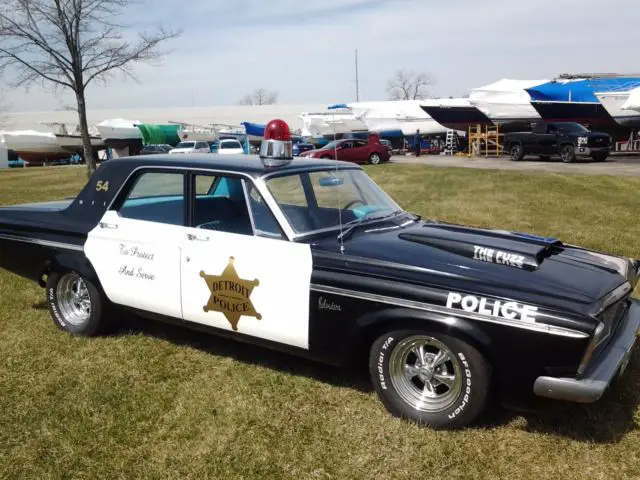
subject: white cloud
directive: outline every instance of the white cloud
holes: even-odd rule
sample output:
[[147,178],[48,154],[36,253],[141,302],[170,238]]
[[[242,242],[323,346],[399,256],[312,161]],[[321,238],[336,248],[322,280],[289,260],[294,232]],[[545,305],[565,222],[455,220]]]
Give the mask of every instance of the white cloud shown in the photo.
[[[183,36],[168,46],[172,50],[158,67],[142,66],[137,69],[138,83],[118,78],[105,87],[92,87],[89,97],[90,108],[210,105],[235,103],[245,93],[260,86],[279,91],[281,103],[308,103],[353,101],[355,96],[354,49],[359,49],[361,100],[385,99],[384,85],[396,69],[407,68],[432,73],[438,81],[432,91],[440,96],[461,95],[471,88],[492,82],[502,77],[521,78],[551,77],[562,72],[640,70],[634,63],[640,13],[635,0],[610,0],[604,6],[600,0],[540,0],[536,1],[506,0],[454,0],[437,2],[421,0],[333,0],[300,2],[296,0],[237,0],[230,2],[199,0],[183,0],[181,6],[170,0],[148,0],[130,15],[140,30],[160,23],[185,30]],[[56,96],[33,89],[27,96],[22,90],[9,92],[8,100],[14,110],[44,110],[73,104],[70,96]]]

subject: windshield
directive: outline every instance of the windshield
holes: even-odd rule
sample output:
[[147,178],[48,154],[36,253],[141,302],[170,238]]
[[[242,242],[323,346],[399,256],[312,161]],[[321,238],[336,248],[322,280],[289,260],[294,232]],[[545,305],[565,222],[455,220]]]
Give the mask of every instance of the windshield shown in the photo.
[[557,123],[556,125],[559,130],[569,133],[576,134],[584,134],[589,133],[589,130],[582,125],[578,123]]
[[238,141],[232,141],[225,141],[221,142],[220,147],[222,149],[238,149],[242,148],[242,147]]
[[365,217],[377,218],[400,210],[399,206],[361,170],[354,169],[309,172],[269,178],[266,184],[294,231],[299,234],[305,234],[320,230],[338,228],[341,221],[343,225]]
[[175,148],[195,148],[195,142],[181,142],[177,144]]

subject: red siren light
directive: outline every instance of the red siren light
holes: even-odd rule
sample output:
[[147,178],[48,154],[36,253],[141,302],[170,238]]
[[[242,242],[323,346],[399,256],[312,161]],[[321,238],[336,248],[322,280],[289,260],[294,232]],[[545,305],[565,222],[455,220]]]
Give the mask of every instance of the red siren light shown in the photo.
[[286,122],[280,119],[274,119],[269,122],[265,128],[265,132],[264,136],[265,140],[291,141],[291,136],[289,127]]
[[287,165],[293,158],[291,136],[289,127],[286,122],[280,119],[273,119],[265,127],[264,139],[260,148],[260,157],[265,165],[270,167]]

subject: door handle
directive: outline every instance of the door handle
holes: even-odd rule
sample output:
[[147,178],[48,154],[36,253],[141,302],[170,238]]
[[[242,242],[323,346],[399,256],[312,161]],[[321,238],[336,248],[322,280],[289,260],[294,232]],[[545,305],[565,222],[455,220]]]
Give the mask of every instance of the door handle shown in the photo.
[[188,240],[193,241],[208,241],[209,239],[209,237],[204,235],[198,235],[189,233],[187,236]]
[[108,223],[102,222],[99,223],[100,227],[104,229],[106,228],[109,229],[117,229],[119,225],[115,224]]

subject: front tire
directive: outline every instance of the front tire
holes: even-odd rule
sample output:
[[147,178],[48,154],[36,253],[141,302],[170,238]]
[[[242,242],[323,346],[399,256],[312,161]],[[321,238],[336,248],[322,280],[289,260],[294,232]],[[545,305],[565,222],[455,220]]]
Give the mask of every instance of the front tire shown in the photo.
[[107,323],[104,317],[106,301],[93,283],[72,270],[61,272],[51,272],[47,277],[46,298],[53,321],[61,329],[71,334],[83,336],[94,336],[107,331]]
[[369,366],[372,382],[381,401],[393,415],[413,421],[421,425],[449,429],[464,427],[476,419],[487,403],[490,380],[490,368],[484,357],[472,346],[456,338],[446,335],[416,330],[398,330],[389,332],[379,337],[373,344],[370,351]]
[[567,163],[571,163],[575,161],[576,157],[575,150],[573,145],[564,145],[561,149],[560,154],[562,162]]
[[514,161],[518,161],[522,160],[525,154],[522,144],[516,143],[511,146],[509,151],[511,160]]
[[370,155],[369,159],[369,163],[373,165],[377,165],[381,162],[381,158],[380,157],[377,153],[374,153]]

